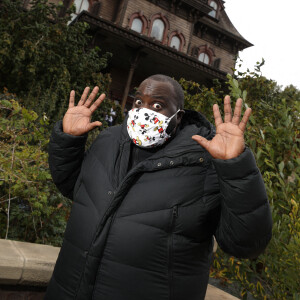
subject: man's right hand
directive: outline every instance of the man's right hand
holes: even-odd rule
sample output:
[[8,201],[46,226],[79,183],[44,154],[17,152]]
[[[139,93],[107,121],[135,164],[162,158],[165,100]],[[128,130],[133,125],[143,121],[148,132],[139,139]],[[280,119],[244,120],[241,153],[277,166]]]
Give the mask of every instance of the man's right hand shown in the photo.
[[96,96],[99,90],[100,89],[96,86],[91,93],[87,99],[90,88],[86,87],[76,107],[74,103],[75,101],[75,91],[71,90],[69,102],[69,107],[63,119],[63,131],[71,135],[78,136],[82,135],[88,132],[98,126],[100,126],[103,124],[101,122],[97,121],[91,123],[91,117],[93,113],[99,106],[105,98],[105,94],[101,94],[99,98],[93,103],[92,103]]

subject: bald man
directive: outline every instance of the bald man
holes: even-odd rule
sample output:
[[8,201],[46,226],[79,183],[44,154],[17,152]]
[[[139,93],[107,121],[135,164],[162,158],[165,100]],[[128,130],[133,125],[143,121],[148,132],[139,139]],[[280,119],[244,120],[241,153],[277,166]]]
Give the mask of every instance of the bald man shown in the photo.
[[89,88],[85,89],[79,102],[75,105],[75,92],[71,91],[68,109],[63,119],[55,125],[51,138],[49,150],[49,164],[54,182],[63,195],[74,200],[63,243],[45,299],[150,300],[202,300],[205,296],[212,257],[213,235],[224,252],[240,258],[256,258],[264,249],[271,238],[272,220],[264,184],[252,153],[245,145],[244,134],[252,109],[247,109],[241,119],[242,100],[238,99],[232,116],[229,95],[224,98],[225,117],[223,122],[217,105],[213,106],[215,127],[199,112],[184,110],[184,98],[181,86],[172,78],[162,75],[154,75],[142,82],[137,90],[133,106],[123,124],[102,131],[86,153],[85,148],[87,133],[94,128],[101,125],[100,121],[91,122],[91,117],[104,99],[104,93],[97,100],[98,86],[89,95]]

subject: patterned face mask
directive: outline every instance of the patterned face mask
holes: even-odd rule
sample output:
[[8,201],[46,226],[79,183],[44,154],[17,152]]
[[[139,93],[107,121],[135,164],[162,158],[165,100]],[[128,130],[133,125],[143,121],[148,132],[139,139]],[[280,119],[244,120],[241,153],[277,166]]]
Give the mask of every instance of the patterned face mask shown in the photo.
[[130,110],[128,114],[127,126],[127,130],[130,137],[135,144],[140,147],[145,148],[150,148],[155,147],[161,145],[167,141],[171,136],[166,131],[167,128],[171,120],[180,110],[170,117],[164,115],[146,108],[135,108]]

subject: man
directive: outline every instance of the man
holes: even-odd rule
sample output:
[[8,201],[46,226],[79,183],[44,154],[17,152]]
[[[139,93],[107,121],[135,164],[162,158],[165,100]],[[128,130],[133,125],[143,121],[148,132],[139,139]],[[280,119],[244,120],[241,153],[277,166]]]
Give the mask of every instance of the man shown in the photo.
[[198,112],[183,110],[183,92],[179,84],[168,76],[154,75],[142,82],[137,91],[133,107],[123,125],[112,127],[100,133],[88,151],[84,153],[87,132],[102,124],[98,121],[90,123],[91,116],[105,98],[103,94],[94,102],[99,89],[95,87],[89,96],[87,87],[76,107],[74,103],[75,91],[71,92],[68,110],[62,122],[56,124],[51,137],[49,152],[49,161],[53,179],[62,194],[74,200],[72,210],[65,233],[65,237],[45,299],[161,300],[166,299],[198,300],[204,299],[209,275],[214,235],[220,247],[229,254],[243,258],[255,258],[263,251],[271,237],[272,220],[263,181],[251,151],[245,147],[243,134],[252,109],[247,109],[241,121],[242,100],[238,99],[232,116],[229,95],[224,98],[225,119],[223,123],[217,104],[213,107],[216,129]]

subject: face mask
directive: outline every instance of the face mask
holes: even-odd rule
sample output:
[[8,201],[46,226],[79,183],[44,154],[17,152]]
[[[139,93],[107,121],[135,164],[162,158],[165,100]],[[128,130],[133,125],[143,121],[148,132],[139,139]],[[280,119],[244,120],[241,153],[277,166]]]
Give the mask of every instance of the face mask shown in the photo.
[[150,148],[155,147],[161,145],[167,141],[172,135],[167,134],[166,130],[171,120],[180,110],[170,117],[164,115],[146,108],[135,108],[130,110],[128,114],[127,126],[127,130],[130,137],[135,144],[140,147],[145,148]]

